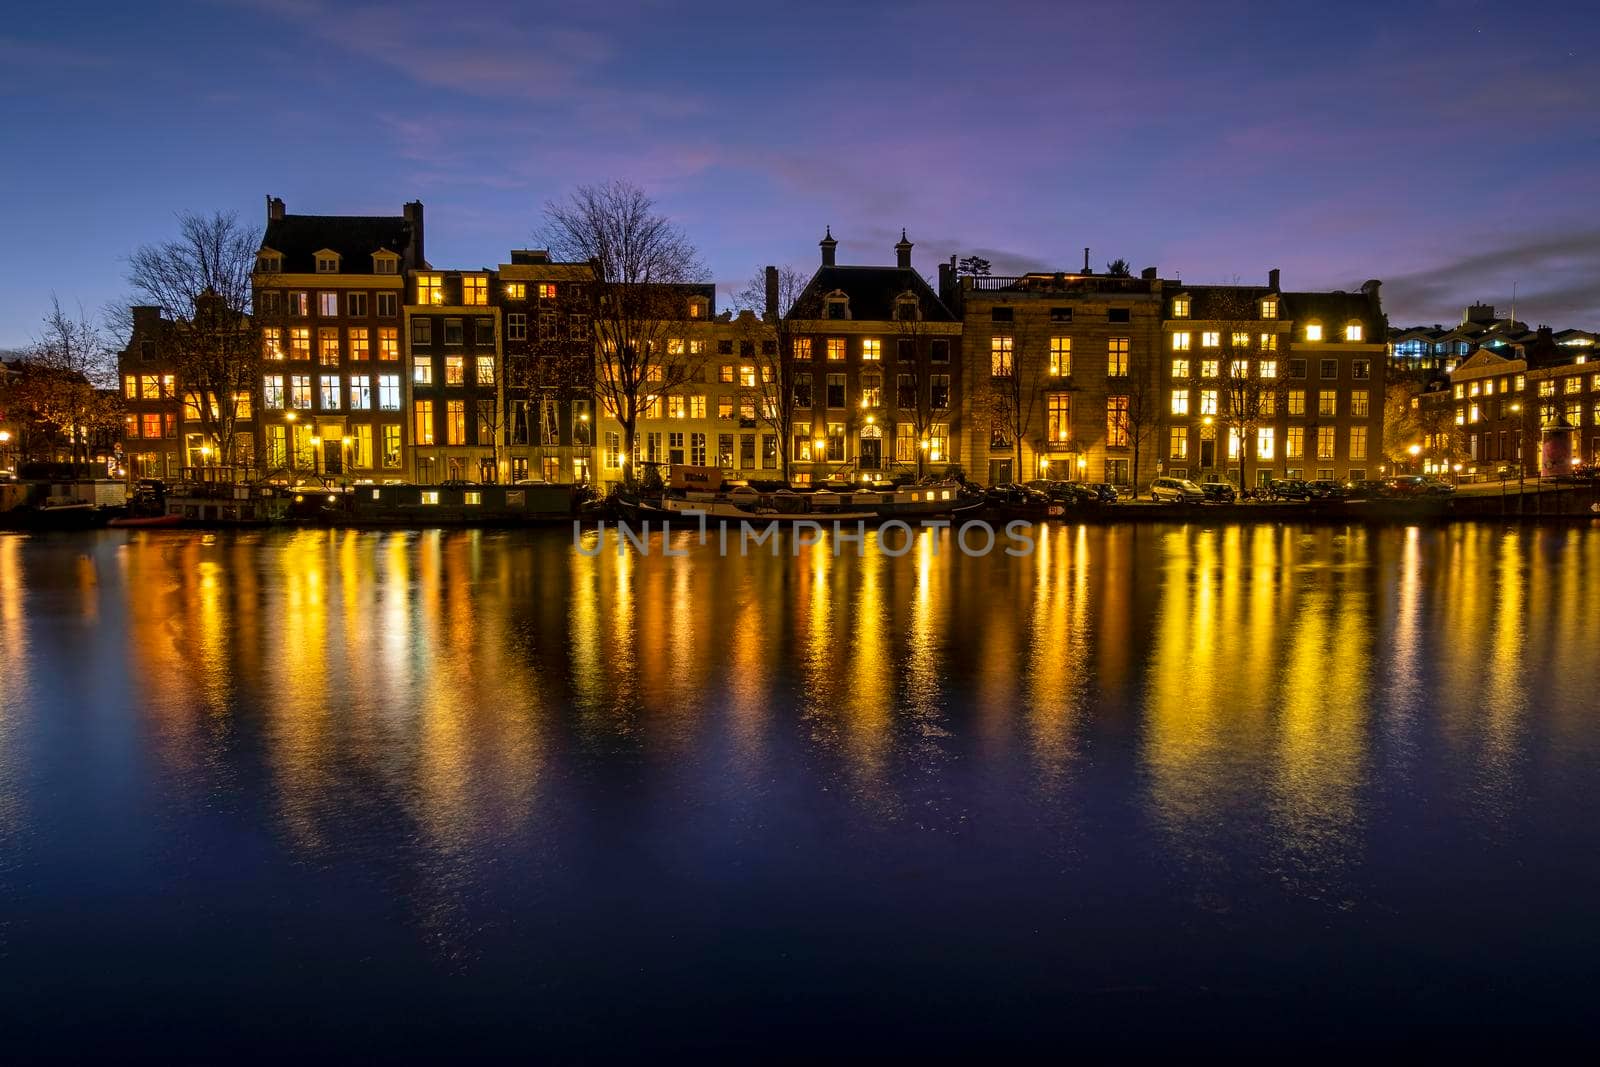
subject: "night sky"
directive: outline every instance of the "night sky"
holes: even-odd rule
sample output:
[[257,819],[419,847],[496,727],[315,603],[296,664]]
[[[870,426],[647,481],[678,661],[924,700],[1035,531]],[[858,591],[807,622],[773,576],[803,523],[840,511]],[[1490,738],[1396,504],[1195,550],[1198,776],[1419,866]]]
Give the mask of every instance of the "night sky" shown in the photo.
[[92,311],[125,295],[125,257],[134,246],[169,235],[176,211],[229,209],[259,227],[266,193],[283,197],[292,213],[394,214],[411,197],[426,202],[428,257],[438,267],[494,266],[511,247],[537,245],[540,205],[578,183],[624,176],[644,186],[686,227],[720,286],[734,289],[762,262],[813,266],[824,224],[832,224],[842,263],[886,262],[904,225],[924,273],[952,252],[989,256],[997,273],[1078,267],[1087,244],[1097,269],[1116,256],[1189,281],[1261,280],[1276,265],[1287,288],[1350,288],[1380,277],[1393,323],[1450,322],[1475,298],[1508,307],[1515,283],[1519,318],[1561,326],[1600,327],[1600,88],[1596,14],[1583,6],[1500,3],[1263,4],[748,3],[338,4],[299,0],[227,3],[25,5],[9,11],[0,35],[3,249],[0,253],[0,349],[27,343],[52,293]]

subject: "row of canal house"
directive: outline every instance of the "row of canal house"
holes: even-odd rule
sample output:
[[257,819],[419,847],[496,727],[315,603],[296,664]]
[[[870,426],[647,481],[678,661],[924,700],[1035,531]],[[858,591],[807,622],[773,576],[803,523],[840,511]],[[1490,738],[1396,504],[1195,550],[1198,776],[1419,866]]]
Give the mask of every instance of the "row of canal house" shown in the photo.
[[[955,258],[938,266],[936,286],[912,265],[913,244],[902,231],[890,264],[842,264],[830,230],[819,243],[820,262],[796,292],[780,295],[771,268],[763,307],[719,310],[714,286],[677,286],[664,301],[662,338],[679,373],[642,399],[632,461],[721,467],[729,480],[777,479],[786,461],[793,482],[943,473],[954,466],[987,483],[1055,476],[1141,487],[1160,474],[1260,482],[1269,477],[1375,477],[1382,439],[1384,322],[1375,281],[1352,293],[1284,292],[1273,270],[1263,286],[1189,286],[1146,270],[1136,277],[1078,270],[1009,277],[957,276]],[[238,395],[231,460],[244,477],[386,482],[618,481],[628,459],[624,433],[598,384],[590,264],[555,262],[542,250],[514,251],[494,269],[436,269],[425,256],[423,206],[411,202],[395,217],[293,215],[272,197],[254,276],[254,311],[262,348],[257,379]],[[141,307],[122,363],[129,476],[170,478],[214,463],[224,450],[201,423],[176,368],[163,362],[160,312]]]

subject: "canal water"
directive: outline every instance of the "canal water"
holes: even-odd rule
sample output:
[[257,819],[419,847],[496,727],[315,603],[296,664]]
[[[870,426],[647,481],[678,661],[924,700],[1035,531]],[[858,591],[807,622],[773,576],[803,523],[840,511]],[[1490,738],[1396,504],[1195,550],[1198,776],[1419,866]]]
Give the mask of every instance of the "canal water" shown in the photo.
[[1052,528],[1028,556],[962,554],[945,531],[923,533],[901,555],[781,545],[731,557],[676,536],[677,555],[576,551],[570,531],[0,534],[0,1025],[8,1055],[156,1049],[174,1058],[496,1053],[564,1059],[716,1051],[785,1058],[1203,1047],[1214,1041],[1319,1050],[1343,1040],[1540,1043],[1587,1027],[1600,948],[1600,642],[1600,529],[1108,525]]

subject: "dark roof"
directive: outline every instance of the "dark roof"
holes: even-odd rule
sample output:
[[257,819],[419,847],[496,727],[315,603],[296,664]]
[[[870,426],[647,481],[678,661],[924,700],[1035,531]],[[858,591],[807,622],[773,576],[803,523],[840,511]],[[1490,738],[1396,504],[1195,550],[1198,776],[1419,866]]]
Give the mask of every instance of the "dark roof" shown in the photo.
[[957,321],[955,317],[921,275],[909,268],[866,266],[823,266],[817,271],[791,309],[788,317],[802,319],[824,319],[823,297],[830,292],[841,291],[849,297],[851,318],[855,320],[890,321],[895,319],[895,299],[909,289],[919,295],[924,321]]
[[1326,325],[1357,320],[1374,328],[1380,323],[1374,318],[1375,304],[1366,292],[1284,292],[1265,286],[1197,285],[1176,288],[1172,294],[1188,296],[1191,302],[1189,318],[1202,321],[1254,318],[1253,308],[1264,296],[1277,295],[1279,302],[1278,317],[1303,322],[1315,319]]
[[[327,216],[290,214],[269,222],[262,243],[262,248],[270,248],[284,255],[283,271],[287,273],[315,273],[315,254],[324,249],[332,249],[341,255],[343,268],[353,273],[365,273],[371,270],[370,256],[379,249],[388,249],[404,258],[411,243],[411,223],[402,216]],[[423,265],[403,261],[401,271]]]

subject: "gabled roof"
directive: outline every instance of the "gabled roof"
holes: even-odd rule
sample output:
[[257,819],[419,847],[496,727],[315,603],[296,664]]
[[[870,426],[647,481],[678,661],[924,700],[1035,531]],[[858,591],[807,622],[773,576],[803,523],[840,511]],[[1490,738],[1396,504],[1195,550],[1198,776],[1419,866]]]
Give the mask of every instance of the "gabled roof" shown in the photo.
[[368,268],[371,254],[381,249],[405,257],[411,241],[411,225],[403,216],[327,216],[291,214],[269,221],[261,247],[282,253],[284,273],[315,273],[316,252],[335,251],[352,270],[359,273]]
[[957,318],[916,270],[910,268],[867,266],[834,266],[821,266],[795,302],[788,315],[791,319],[825,319],[824,296],[835,291],[843,292],[849,299],[851,319],[859,321],[894,321],[896,299],[909,290],[918,296],[924,321],[954,322]]

